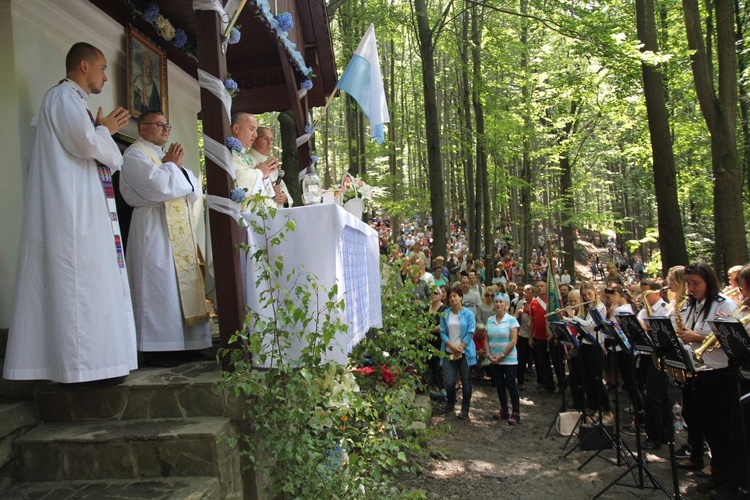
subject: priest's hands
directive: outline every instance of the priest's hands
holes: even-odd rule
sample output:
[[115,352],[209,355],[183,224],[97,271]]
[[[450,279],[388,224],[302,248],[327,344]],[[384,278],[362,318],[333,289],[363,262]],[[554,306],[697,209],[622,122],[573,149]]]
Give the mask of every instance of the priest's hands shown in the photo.
[[175,142],[170,145],[165,155],[162,160],[163,163],[171,162],[178,166],[178,167],[182,167],[182,162],[184,155],[184,150],[183,146],[179,143]]
[[275,158],[270,158],[265,161],[257,164],[255,168],[259,169],[263,174],[264,179],[268,178],[272,173],[278,170],[279,159]]
[[128,122],[131,116],[129,112],[122,107],[115,108],[111,113],[106,116],[103,116],[103,108],[99,106],[96,119],[96,125],[105,126],[109,131],[111,136],[113,135],[123,128]]
[[282,190],[282,186],[280,185],[273,185],[275,194],[274,199],[278,204],[285,204],[287,201],[287,196]]

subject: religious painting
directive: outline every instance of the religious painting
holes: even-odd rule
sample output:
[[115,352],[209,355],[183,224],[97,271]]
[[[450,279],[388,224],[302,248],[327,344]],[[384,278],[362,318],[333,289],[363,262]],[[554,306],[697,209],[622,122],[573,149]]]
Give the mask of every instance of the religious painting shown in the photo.
[[127,31],[127,80],[128,110],[135,119],[147,110],[160,110],[168,120],[167,65],[167,60],[164,51],[130,25]]

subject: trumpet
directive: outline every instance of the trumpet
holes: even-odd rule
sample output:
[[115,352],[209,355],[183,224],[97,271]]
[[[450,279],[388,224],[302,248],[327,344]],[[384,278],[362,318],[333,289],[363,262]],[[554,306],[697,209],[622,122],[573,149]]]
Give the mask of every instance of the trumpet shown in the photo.
[[740,289],[741,288],[737,287],[732,288],[731,286],[726,286],[722,291],[722,293],[733,299],[736,298],[740,297]]
[[[713,351],[720,345],[717,337],[714,333],[710,333],[697,349],[693,350],[693,358],[698,362],[702,362],[703,357],[704,355]],[[746,306],[738,308],[732,316],[736,318],[742,313],[750,311],[750,307]],[[746,326],[750,321],[750,312],[740,319],[741,325]]]
[[548,317],[553,315],[558,314],[567,310],[577,307],[592,303],[595,301],[593,300],[589,301],[586,301],[574,306],[568,306],[561,308],[557,309],[546,314],[545,317]]

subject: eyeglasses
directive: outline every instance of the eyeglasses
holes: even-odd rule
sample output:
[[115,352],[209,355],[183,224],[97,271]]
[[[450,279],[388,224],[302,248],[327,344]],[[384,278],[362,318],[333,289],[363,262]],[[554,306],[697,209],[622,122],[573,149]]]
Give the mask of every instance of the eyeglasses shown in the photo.
[[491,297],[494,295],[490,293],[486,293],[485,292],[484,297]]
[[170,131],[172,130],[172,126],[168,124],[159,122],[153,122],[149,123],[144,123],[141,125],[153,125],[157,126],[160,130],[165,130]]

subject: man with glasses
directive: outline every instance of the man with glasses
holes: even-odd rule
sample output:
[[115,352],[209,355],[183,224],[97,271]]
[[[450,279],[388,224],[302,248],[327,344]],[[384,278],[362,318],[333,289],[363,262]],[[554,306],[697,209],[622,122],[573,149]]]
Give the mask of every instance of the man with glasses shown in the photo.
[[164,153],[163,147],[168,143],[171,128],[162,112],[151,111],[141,114],[138,120],[139,138],[125,151],[121,183],[121,191],[124,199],[134,208],[129,235],[127,258],[138,338],[138,350],[143,352],[144,362],[154,366],[172,366],[203,357],[197,351],[211,346],[211,340],[203,279],[198,265],[197,250],[191,207],[201,193],[201,183],[190,170],[183,167],[184,149],[180,143],[172,142]]

